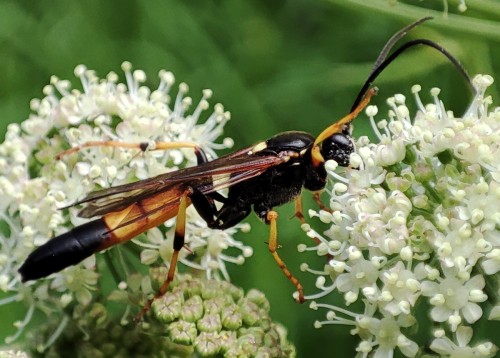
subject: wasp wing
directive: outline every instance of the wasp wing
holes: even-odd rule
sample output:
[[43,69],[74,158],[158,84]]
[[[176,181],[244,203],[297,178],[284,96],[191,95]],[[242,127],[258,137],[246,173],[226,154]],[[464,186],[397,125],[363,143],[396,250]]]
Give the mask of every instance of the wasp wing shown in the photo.
[[123,193],[127,196],[131,196],[135,190],[144,191],[149,188],[156,188],[167,182],[171,184],[177,180],[181,181],[191,179],[195,177],[200,178],[204,177],[203,170],[207,176],[221,174],[213,171],[224,170],[225,167],[229,172],[233,168],[242,164],[241,161],[248,163],[251,157],[248,153],[249,147],[205,163],[192,167],[171,171],[154,177],[141,180],[136,182],[124,184],[89,193],[85,198],[71,205],[72,206],[97,200],[105,197],[109,197]]
[[289,158],[279,156],[275,153],[261,153],[257,155],[250,153],[248,149],[239,151],[199,165],[170,172],[136,182],[130,183],[93,192],[80,201],[72,205],[83,204],[87,205],[78,213],[80,217],[88,218],[122,210],[132,204],[161,192],[167,194],[168,191],[173,195],[162,195],[163,204],[167,206],[171,203],[177,202],[181,193],[190,186],[194,186],[203,193],[206,194],[226,188],[259,175],[269,168],[286,162]]

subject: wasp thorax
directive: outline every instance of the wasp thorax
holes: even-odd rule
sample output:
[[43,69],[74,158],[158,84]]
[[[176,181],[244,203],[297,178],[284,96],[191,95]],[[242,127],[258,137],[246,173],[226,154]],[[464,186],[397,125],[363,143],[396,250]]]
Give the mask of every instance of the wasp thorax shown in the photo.
[[340,133],[336,133],[329,137],[324,140],[322,144],[321,151],[322,156],[326,160],[334,160],[341,166],[345,167],[349,165],[349,160],[350,156],[354,151],[354,144],[351,137],[348,135]]

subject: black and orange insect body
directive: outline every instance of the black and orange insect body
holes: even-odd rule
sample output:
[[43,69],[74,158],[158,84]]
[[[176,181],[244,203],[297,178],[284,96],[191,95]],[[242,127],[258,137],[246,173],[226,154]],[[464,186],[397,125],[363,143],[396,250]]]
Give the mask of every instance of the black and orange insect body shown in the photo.
[[[366,105],[375,91],[371,89],[356,110],[329,128],[322,146],[315,142],[314,136],[304,132],[284,132],[253,146],[208,162],[203,152],[197,149],[198,165],[134,183],[118,186],[92,193],[76,204],[86,204],[85,208],[79,212],[79,216],[88,218],[100,215],[102,217],[75,228],[53,239],[30,254],[19,270],[24,281],[37,279],[59,271],[111,246],[130,240],[146,230],[159,225],[177,215],[177,222],[173,257],[169,277],[173,277],[178,254],[184,245],[184,224],[186,207],[192,204],[210,228],[222,230],[234,226],[248,216],[253,209],[261,219],[272,226],[269,242],[269,249],[286,275],[296,286],[299,292],[299,301],[304,301],[302,287],[276,253],[277,243],[276,224],[277,214],[271,209],[298,198],[303,188],[313,191],[322,190],[326,184],[327,174],[324,166],[325,160],[335,159],[340,165],[348,166],[348,159],[354,148],[348,129],[349,124]],[[222,196],[219,191],[229,186],[227,197]],[[222,203],[221,209],[216,208],[214,201]],[[214,181],[214,176],[226,175]]]
[[[191,143],[158,143],[157,148],[168,149],[183,147],[192,147],[197,155],[198,165],[128,184],[118,186],[91,193],[74,205],[83,204],[84,208],[78,214],[83,218],[100,217],[51,240],[31,253],[19,270],[24,281],[41,278],[75,264],[94,253],[131,239],[143,232],[164,222],[173,217],[177,217],[172,258],[167,278],[155,298],[164,294],[173,278],[179,253],[184,244],[186,209],[191,203],[210,228],[223,230],[235,225],[249,215],[252,210],[265,222],[270,225],[268,244],[269,250],[283,272],[296,287],[298,292],[297,301],[304,302],[303,286],[291,273],[277,252],[277,214],[273,208],[295,200],[297,217],[303,221],[300,197],[303,188],[312,191],[316,200],[327,182],[326,160],[334,160],[341,166],[348,166],[350,156],[355,150],[351,134],[351,122],[368,104],[376,90],[369,87],[382,70],[405,50],[417,45],[424,45],[436,49],[448,57],[470,83],[469,78],[462,66],[445,50],[434,43],[424,39],[411,41],[387,56],[395,42],[409,30],[427,19],[427,17],[407,26],[391,38],[381,53],[372,72],[363,86],[349,114],[327,128],[316,137],[304,132],[292,131],[281,133],[267,140],[208,162],[202,149]],[[83,144],[80,148],[70,149],[65,155],[89,146],[123,146],[116,142],[93,142]],[[124,143],[124,147],[135,147],[143,151],[146,147],[141,144],[132,145]],[[227,188],[227,196],[223,196],[220,191]],[[148,310],[152,301],[148,302],[144,310]]]

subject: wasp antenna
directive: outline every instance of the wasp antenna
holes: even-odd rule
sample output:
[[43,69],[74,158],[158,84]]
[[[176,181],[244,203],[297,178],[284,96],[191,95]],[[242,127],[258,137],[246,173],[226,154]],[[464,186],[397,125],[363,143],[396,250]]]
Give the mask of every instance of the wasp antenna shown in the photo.
[[335,123],[326,128],[323,132],[321,132],[315,140],[314,146],[316,146],[327,138],[333,135],[333,134],[342,132],[345,126],[350,124],[369,103],[372,96],[377,95],[378,88],[374,87],[367,90],[365,95],[355,108],[352,109],[350,113]]
[[393,35],[387,42],[384,46],[374,64],[370,75],[377,70],[377,69],[386,58],[389,53],[397,42],[407,34],[412,29],[426,21],[433,19],[432,15],[420,19],[406,26]]
[[[351,108],[351,111],[357,107],[362,100],[366,92],[373,82],[383,71],[390,64],[404,52],[409,49],[418,45],[423,45],[435,49],[447,57],[459,72],[466,80],[473,91],[475,91],[472,81],[466,70],[458,60],[442,46],[428,39],[415,39],[407,42],[398,48],[390,55],[386,58],[377,66],[373,69],[368,78],[359,92]],[[385,56],[381,53],[379,59]]]

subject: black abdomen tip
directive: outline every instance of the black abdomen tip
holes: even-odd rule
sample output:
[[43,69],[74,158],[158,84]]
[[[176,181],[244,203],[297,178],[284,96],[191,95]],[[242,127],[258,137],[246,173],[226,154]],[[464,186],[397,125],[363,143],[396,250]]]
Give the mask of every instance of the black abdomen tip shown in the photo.
[[98,219],[77,227],[71,230],[66,233],[52,239],[43,245],[34,250],[27,258],[18,271],[21,274],[23,282],[37,279],[45,277],[53,273],[58,272],[65,268],[78,263],[95,253],[101,245],[109,236],[109,231],[102,219]]

